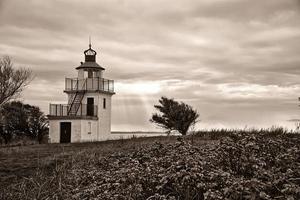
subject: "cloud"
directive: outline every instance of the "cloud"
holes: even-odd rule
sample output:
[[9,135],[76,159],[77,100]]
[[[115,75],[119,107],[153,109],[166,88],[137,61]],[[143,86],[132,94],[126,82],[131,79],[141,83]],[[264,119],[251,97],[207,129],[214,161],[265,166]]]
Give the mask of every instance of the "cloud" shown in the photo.
[[209,0],[199,1],[195,0],[181,1],[168,0],[158,1],[136,0],[131,1],[117,0],[86,1],[72,0],[42,2],[38,0],[23,1],[19,0],[2,1],[0,3],[0,55],[11,55],[16,66],[27,66],[34,71],[36,78],[27,89],[23,96],[24,100],[41,106],[47,112],[49,101],[62,102],[66,96],[62,92],[64,85],[64,78],[78,76],[75,69],[83,59],[83,51],[87,48],[88,38],[91,34],[93,48],[98,52],[97,63],[106,68],[104,76],[115,80],[117,94],[113,98],[113,127],[122,128],[135,127],[149,129],[154,127],[147,121],[153,111],[153,106],[160,96],[173,97],[191,104],[200,111],[203,123],[208,127],[216,125],[233,126],[251,124],[261,126],[287,120],[291,118],[298,118],[294,100],[299,92],[300,61],[299,57],[300,27],[300,1],[290,0],[255,1],[247,0]]

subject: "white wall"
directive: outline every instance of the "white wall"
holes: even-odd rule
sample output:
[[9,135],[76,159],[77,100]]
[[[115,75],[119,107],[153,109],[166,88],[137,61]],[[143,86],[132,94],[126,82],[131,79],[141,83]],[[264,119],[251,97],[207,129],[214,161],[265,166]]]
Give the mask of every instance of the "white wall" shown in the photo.
[[[87,98],[92,97],[94,98],[94,105],[98,105],[98,120],[75,119],[73,120],[50,120],[50,126],[49,135],[51,143],[60,143],[60,122],[72,122],[71,129],[71,142],[100,141],[114,139],[115,137],[112,138],[111,133],[111,99],[112,95],[104,93],[92,92],[94,93],[85,93],[84,98],[83,96],[82,104],[87,104]],[[103,101],[104,97],[106,100],[106,109],[103,108]],[[89,122],[91,122],[91,134],[87,133],[89,132]],[[70,95],[67,96],[70,98]]]
[[[85,142],[102,141],[109,140],[126,139],[134,137],[143,137],[152,136],[150,137],[165,135],[165,133],[149,132],[151,133],[135,132],[131,132],[126,133],[120,132],[116,132],[104,134],[99,135],[99,128],[98,121],[96,120],[50,120],[50,129],[49,131],[50,143],[59,143],[60,141],[60,122],[71,122],[71,141],[72,143],[81,142]],[[89,121],[91,124],[91,132],[89,135]]]
[[49,137],[50,141],[48,142],[53,143],[59,143],[60,139],[60,126],[58,120],[49,120]]
[[[92,97],[94,98],[94,104],[98,106],[98,118],[97,127],[98,125],[97,132],[98,130],[97,138],[95,138],[99,141],[104,140],[108,140],[106,139],[110,138],[111,128],[111,99],[112,95],[104,93],[86,93],[82,101],[83,104],[87,104],[87,98]],[[104,110],[103,105],[103,101],[104,97],[106,100],[106,107]]]
[[[98,141],[98,121],[94,120],[81,120],[81,142],[87,142]],[[91,127],[89,127],[89,122],[91,125]]]
[[60,141],[60,123],[63,122],[71,122],[71,142],[80,142],[81,140],[81,136],[80,132],[81,128],[81,120],[49,120],[49,133],[50,143],[59,143]]

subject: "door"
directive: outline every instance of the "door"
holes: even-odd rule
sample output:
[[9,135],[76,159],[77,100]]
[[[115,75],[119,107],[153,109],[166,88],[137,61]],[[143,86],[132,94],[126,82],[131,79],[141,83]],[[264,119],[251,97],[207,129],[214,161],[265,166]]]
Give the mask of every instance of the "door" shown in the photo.
[[70,143],[71,141],[71,122],[61,122],[60,125],[60,143]]
[[94,116],[94,98],[87,98],[87,116]]

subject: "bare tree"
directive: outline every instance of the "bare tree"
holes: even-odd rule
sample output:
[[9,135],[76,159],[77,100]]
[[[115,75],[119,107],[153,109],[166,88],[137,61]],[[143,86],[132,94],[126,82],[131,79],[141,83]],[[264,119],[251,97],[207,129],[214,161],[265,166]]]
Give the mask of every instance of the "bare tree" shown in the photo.
[[0,108],[7,102],[18,97],[23,90],[29,83],[32,79],[33,78],[31,70],[23,68],[15,69],[13,68],[13,64],[9,56],[4,56],[0,61]]

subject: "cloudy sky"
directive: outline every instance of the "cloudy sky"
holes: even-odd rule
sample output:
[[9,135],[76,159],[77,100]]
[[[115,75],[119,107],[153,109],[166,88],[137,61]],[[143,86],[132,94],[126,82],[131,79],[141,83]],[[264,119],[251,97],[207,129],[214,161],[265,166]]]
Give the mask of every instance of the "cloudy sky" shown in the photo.
[[154,111],[153,106],[161,96],[171,97],[189,104],[199,111],[201,120],[198,128],[243,127],[267,127],[273,125],[281,125],[293,127],[294,123],[287,120],[300,118],[300,111],[297,106],[297,98],[300,94],[300,0],[294,0],[177,0],[91,0],[87,1],[77,0],[53,0],[49,1],[33,0],[0,0],[0,56],[9,55],[16,65],[31,68],[35,75],[35,79],[21,96],[25,102],[40,106],[46,114],[50,102],[63,103],[67,101],[64,92],[64,77],[73,77],[77,75],[75,69],[84,58],[83,51],[88,48],[88,39],[91,35],[93,48],[98,52],[97,62],[106,68],[104,76],[115,80],[116,95],[113,96],[112,123],[112,130],[155,130],[148,120]]

